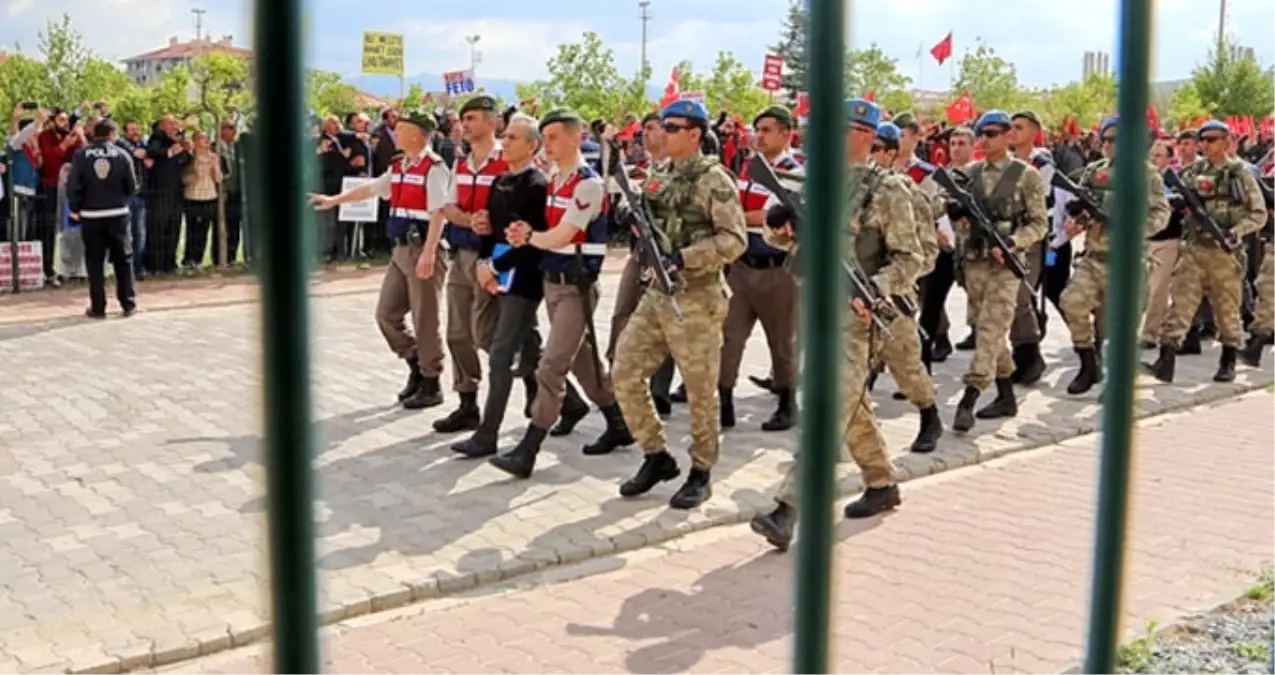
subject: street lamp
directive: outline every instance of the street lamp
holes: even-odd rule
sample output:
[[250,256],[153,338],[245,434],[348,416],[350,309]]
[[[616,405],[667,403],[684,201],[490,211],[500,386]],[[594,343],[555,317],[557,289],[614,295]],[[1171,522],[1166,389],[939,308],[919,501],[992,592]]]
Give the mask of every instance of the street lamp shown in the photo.
[[479,56],[476,50],[476,44],[480,41],[481,36],[477,34],[466,36],[465,39],[470,45],[471,49],[471,69],[470,67],[471,78],[474,77],[474,72],[476,64],[479,60]]

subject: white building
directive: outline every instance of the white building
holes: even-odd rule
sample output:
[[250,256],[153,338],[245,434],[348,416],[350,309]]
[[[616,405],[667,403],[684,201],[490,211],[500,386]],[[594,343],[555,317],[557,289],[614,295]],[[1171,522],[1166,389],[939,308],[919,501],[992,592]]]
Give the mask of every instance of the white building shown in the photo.
[[137,84],[148,85],[156,83],[167,73],[179,66],[190,68],[192,60],[198,56],[211,53],[225,53],[237,57],[252,60],[253,51],[233,45],[231,36],[227,35],[216,41],[207,38],[180,42],[177,37],[171,37],[167,46],[123,60],[125,71]]

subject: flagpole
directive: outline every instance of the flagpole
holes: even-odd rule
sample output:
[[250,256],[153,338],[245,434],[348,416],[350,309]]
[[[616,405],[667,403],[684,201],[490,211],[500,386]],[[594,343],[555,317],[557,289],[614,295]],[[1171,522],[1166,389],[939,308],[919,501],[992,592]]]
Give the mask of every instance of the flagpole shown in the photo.
[[923,53],[923,43],[918,45],[918,51],[917,55],[918,61],[918,75],[917,90],[924,89],[923,78],[923,66],[924,62]]

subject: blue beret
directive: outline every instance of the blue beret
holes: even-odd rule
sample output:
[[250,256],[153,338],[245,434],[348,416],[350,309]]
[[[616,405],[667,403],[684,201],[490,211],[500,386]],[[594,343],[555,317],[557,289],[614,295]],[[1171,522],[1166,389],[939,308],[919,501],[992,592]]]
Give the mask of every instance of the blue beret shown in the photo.
[[900,140],[901,130],[897,125],[890,121],[886,121],[879,124],[876,131],[876,137],[889,142],[896,143]]
[[1105,120],[1099,128],[1099,136],[1100,138],[1106,135],[1107,131],[1118,125],[1119,121],[1119,115],[1113,115]]
[[1209,120],[1202,125],[1197,132],[1201,135],[1210,131],[1220,131],[1224,133],[1228,136],[1231,134],[1230,129],[1223,122],[1216,120]]
[[844,114],[846,122],[874,129],[878,127],[881,121],[881,108],[873,102],[865,99],[853,98],[844,101]]
[[1010,115],[1003,110],[993,109],[986,112],[977,120],[974,130],[976,134],[981,134],[984,128],[990,125],[998,125],[1007,129],[1011,127],[1012,123]]
[[663,109],[661,116],[661,121],[666,120],[671,117],[677,117],[707,123],[709,120],[709,114],[707,108],[700,101],[684,99],[671,103]]

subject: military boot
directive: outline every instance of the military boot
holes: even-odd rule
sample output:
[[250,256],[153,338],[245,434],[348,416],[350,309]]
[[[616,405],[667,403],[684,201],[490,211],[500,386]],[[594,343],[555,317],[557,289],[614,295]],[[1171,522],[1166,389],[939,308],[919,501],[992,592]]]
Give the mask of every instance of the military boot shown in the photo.
[[867,488],[858,499],[846,505],[844,512],[845,517],[851,519],[858,519],[867,518],[880,513],[892,510],[901,504],[900,492],[897,485],[890,485],[885,487],[873,488]]
[[736,423],[733,395],[733,389],[728,387],[718,387],[719,399],[719,420],[721,429],[733,428]]
[[1262,335],[1254,333],[1250,337],[1246,344],[1239,352],[1239,359],[1246,365],[1256,368],[1260,367],[1265,344],[1265,340]]
[[959,351],[970,351],[975,349],[977,336],[975,330],[972,329],[968,336],[955,345],[955,349]]
[[423,377],[421,384],[410,397],[402,401],[402,405],[405,409],[416,410],[424,409],[441,405],[444,400],[439,378],[435,377]]
[[1145,372],[1151,375],[1161,382],[1172,383],[1174,378],[1176,356],[1178,352],[1174,346],[1167,344],[1161,344],[1158,359],[1153,363],[1149,364],[1145,362],[1141,364]]
[[524,417],[528,419],[532,418],[532,405],[538,393],[538,382],[533,374],[522,376],[525,394]]
[[960,432],[966,432],[973,428],[975,422],[974,407],[981,393],[976,387],[967,386],[964,391],[962,398],[958,404],[954,417],[953,426],[954,430]]
[[566,381],[566,390],[557,424],[549,432],[549,436],[556,437],[570,435],[579,422],[585,418],[590,411],[590,407],[584,400],[571,382]]
[[698,507],[712,497],[711,482],[711,475],[709,469],[691,468],[686,481],[671,498],[669,504],[672,509],[686,510]]
[[920,429],[910,448],[911,452],[920,453],[930,453],[936,449],[938,439],[942,436],[943,428],[936,403],[920,410]]
[[488,457],[498,453],[497,435],[496,430],[489,429],[484,423],[470,438],[452,445],[451,449],[455,452],[470,458],[477,458]]
[[1016,417],[1018,410],[1013,385],[1009,378],[996,378],[997,396],[993,401],[983,408],[977,411],[976,415],[977,419],[994,419]]
[[406,360],[409,370],[409,375],[404,388],[397,395],[397,401],[402,402],[412,397],[420,387],[424,380],[424,376],[419,367],[419,361],[415,356]]
[[513,476],[524,479],[529,478],[532,474],[537,456],[546,437],[547,431],[533,425],[529,425],[524,436],[512,450],[505,454],[490,459],[489,464]]
[[619,492],[622,497],[635,497],[645,494],[662,482],[675,479],[681,474],[675,459],[666,451],[661,451],[657,453],[649,453],[645,454],[642,464],[635,475],[620,486]]
[[671,415],[672,409],[672,401],[666,396],[652,392],[652,399],[658,416],[662,419],[666,419]]
[[777,408],[770,418],[763,422],[760,428],[764,431],[783,431],[791,428],[796,424],[797,410],[794,389],[778,389],[777,393],[779,399]]
[[1025,344],[1014,347],[1017,357],[1015,361],[1017,366],[1011,377],[1012,383],[1029,386],[1038,382],[1043,375],[1046,365],[1040,350],[1039,344]]
[[777,393],[774,383],[774,379],[771,377],[767,377],[763,378],[755,376],[747,376],[751,383],[759,388],[771,393]]
[[688,402],[684,383],[681,384],[670,394],[669,398],[671,402],[680,404]]
[[794,508],[780,501],[775,509],[769,513],[756,515],[750,521],[750,528],[778,550],[782,552],[787,551],[793,539],[796,519],[796,512]]
[[1222,348],[1217,371],[1213,377],[1213,381],[1218,382],[1230,382],[1234,381],[1236,374],[1235,368],[1238,348],[1230,345],[1224,345]]
[[594,442],[583,447],[583,454],[593,456],[607,454],[616,449],[633,444],[634,440],[628,428],[618,405],[613,403],[600,409],[606,421],[606,427],[604,431]]
[[434,422],[432,427],[439,433],[451,433],[476,430],[479,426],[481,421],[481,413],[477,405],[477,393],[460,393],[461,402],[459,407],[447,416]]
[[1102,380],[1102,374],[1097,362],[1096,351],[1094,347],[1077,347],[1075,351],[1080,361],[1079,371],[1067,387],[1067,394],[1076,395],[1085,393]]
[[947,333],[940,333],[933,339],[931,353],[931,361],[935,363],[941,363],[946,361],[953,351],[953,346]]
[[1179,355],[1198,355],[1202,353],[1202,344],[1201,331],[1198,326],[1192,326],[1186,334],[1176,352]]

